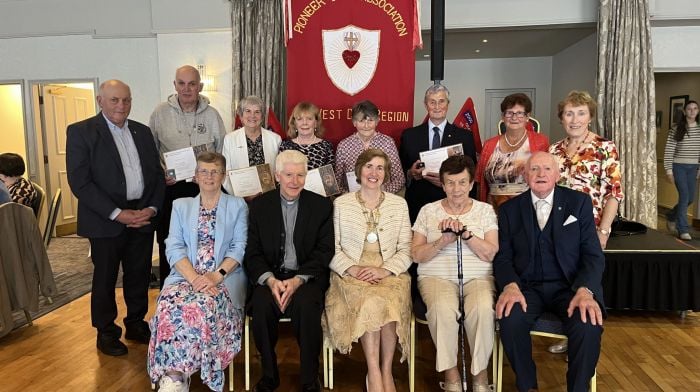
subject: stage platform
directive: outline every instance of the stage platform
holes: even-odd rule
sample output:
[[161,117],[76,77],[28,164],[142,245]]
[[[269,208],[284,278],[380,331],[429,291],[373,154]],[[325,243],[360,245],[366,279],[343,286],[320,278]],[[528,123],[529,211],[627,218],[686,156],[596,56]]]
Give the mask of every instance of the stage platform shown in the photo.
[[700,310],[700,249],[689,242],[682,241],[670,235],[649,228],[646,234],[620,237],[611,237],[605,250],[606,266],[603,278],[604,301],[607,308],[618,309],[674,311]]

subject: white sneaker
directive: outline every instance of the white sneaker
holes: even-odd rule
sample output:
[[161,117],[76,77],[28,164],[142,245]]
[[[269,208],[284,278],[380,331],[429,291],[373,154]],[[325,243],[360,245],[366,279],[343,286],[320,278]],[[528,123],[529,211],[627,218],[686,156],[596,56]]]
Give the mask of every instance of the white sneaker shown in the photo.
[[692,240],[692,238],[690,234],[688,233],[681,233],[679,236],[680,239],[683,240]]
[[158,392],[185,392],[189,390],[189,386],[185,383],[181,381],[174,381],[171,377],[167,376],[162,376],[159,382],[159,387]]

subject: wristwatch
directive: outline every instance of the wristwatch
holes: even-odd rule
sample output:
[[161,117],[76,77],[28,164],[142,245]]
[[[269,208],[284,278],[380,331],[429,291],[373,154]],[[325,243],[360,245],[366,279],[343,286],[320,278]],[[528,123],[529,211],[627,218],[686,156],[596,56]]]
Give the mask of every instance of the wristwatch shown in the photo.
[[221,268],[218,270],[218,274],[219,272],[224,278],[227,274],[227,273],[225,269]]
[[466,232],[469,234],[466,238],[462,237],[463,240],[466,241],[470,240],[473,236],[473,233],[470,231]]
[[608,227],[608,229],[599,228],[598,231],[599,232],[602,234],[606,236],[609,236],[611,232],[611,231]]

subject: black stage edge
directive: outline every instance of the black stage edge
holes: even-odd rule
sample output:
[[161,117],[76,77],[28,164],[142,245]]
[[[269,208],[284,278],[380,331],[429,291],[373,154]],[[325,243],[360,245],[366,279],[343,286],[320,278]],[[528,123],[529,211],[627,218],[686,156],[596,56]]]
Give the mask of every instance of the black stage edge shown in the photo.
[[696,311],[700,309],[700,249],[687,242],[682,241],[670,235],[649,228],[646,234],[610,238],[605,251],[606,265],[603,281],[604,300],[607,308],[614,309],[652,310],[661,311],[682,311],[691,310]]

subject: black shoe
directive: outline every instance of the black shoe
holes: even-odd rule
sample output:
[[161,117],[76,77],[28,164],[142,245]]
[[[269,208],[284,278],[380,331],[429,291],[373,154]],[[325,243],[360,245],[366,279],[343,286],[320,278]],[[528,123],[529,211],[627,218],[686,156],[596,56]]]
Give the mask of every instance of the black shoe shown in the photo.
[[149,344],[151,334],[147,323],[142,321],[143,322],[133,323],[135,324],[126,326],[126,330],[125,337],[126,339],[135,341],[139,343],[145,344]]
[[253,392],[274,392],[277,387],[276,387],[274,382],[270,380],[265,378],[261,378],[252,389]]
[[322,391],[320,381],[317,379],[316,381],[310,384],[306,384],[302,385],[301,391],[304,392],[318,392]]
[[99,350],[103,353],[107,355],[113,356],[117,356],[126,355],[128,352],[127,346],[117,338],[110,337],[104,336],[98,336],[96,345]]

